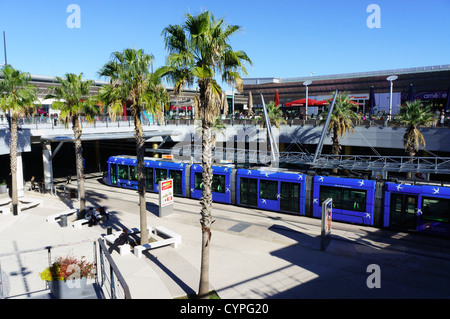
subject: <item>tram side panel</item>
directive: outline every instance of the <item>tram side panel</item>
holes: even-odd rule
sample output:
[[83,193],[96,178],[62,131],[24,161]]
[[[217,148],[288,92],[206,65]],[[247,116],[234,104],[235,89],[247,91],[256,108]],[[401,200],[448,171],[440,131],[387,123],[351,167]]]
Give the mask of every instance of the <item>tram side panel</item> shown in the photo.
[[332,198],[333,202],[333,220],[347,222],[364,225],[374,225],[375,188],[375,181],[371,180],[343,178],[337,177],[319,176],[315,176],[313,187],[313,200],[312,205],[313,213],[313,217],[321,218],[322,204],[327,198]]
[[305,187],[306,175],[294,173],[279,172],[264,170],[238,169],[236,172],[236,204],[240,206],[252,207],[267,210],[303,215],[305,214]]
[[408,231],[413,231],[446,237],[450,237],[450,188],[446,187],[425,185],[417,185],[401,184],[386,182],[385,187],[384,214],[384,227]]
[[[213,201],[222,203],[231,204],[232,200],[231,191],[232,193],[231,180],[232,168],[225,166],[212,166],[213,173],[212,188],[212,193]],[[191,198],[200,199],[202,198],[203,185],[202,176],[202,166],[199,164],[193,164],[190,168],[190,184],[189,182],[190,196]]]

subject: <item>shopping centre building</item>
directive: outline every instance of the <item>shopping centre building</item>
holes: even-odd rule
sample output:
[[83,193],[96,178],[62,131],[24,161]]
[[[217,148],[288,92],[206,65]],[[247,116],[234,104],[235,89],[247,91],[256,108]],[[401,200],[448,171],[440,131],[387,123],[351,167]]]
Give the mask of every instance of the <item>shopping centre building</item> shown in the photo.
[[[280,104],[286,108],[285,104],[298,99],[305,98],[308,90],[308,98],[318,100],[330,99],[335,90],[348,93],[359,106],[358,112],[369,113],[369,105],[370,91],[373,86],[375,97],[375,104],[374,113],[389,111],[391,86],[392,82],[392,114],[398,113],[399,107],[409,99],[410,90],[414,91],[414,99],[420,99],[426,104],[431,104],[435,110],[445,109],[450,88],[450,64],[444,65],[391,70],[318,76],[313,76],[293,78],[245,78],[243,95],[247,97],[252,92],[254,108],[261,105],[261,92],[266,103],[275,99],[275,92],[278,91]],[[308,114],[315,114],[319,111],[318,107],[312,107],[308,109]],[[304,105],[295,110],[299,112],[304,111]],[[241,110],[246,110],[248,105],[243,105]],[[235,109],[239,110],[239,106]]]

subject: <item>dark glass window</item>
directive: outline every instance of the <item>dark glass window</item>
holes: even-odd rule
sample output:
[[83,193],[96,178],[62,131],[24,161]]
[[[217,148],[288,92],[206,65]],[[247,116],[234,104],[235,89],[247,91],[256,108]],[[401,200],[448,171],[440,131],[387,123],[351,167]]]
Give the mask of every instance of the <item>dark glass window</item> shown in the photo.
[[110,180],[112,185],[117,185],[117,165],[115,164],[110,164]]
[[125,180],[129,180],[129,176],[128,167],[127,165],[118,165],[119,180],[120,179]]
[[145,169],[145,173],[146,189],[152,191],[153,191],[154,187],[153,178],[153,168],[150,168],[146,167]]
[[167,178],[167,171],[166,169],[162,169],[156,168],[155,171],[155,184],[159,184],[159,181],[168,179]]
[[241,204],[252,206],[257,206],[257,184],[258,180],[257,179],[247,178],[240,178],[240,196]]
[[136,181],[138,180],[137,167],[135,166],[129,166],[129,172],[130,180],[132,181]]
[[342,188],[326,186],[320,186],[320,197],[319,199],[320,205],[328,198],[332,198],[332,202],[333,208],[353,211],[364,212],[366,211],[366,203],[367,191],[363,190],[356,189]]
[[450,223],[450,199],[439,198],[427,197],[422,197],[422,210],[421,219],[446,223]]
[[300,192],[301,186],[299,183],[281,182],[280,207],[281,210],[295,212],[300,212]]
[[194,178],[194,189],[198,190],[202,190],[203,189],[202,174],[203,173],[200,173],[196,172]]
[[276,181],[264,180],[260,180],[259,190],[260,196],[258,196],[262,199],[274,200],[278,200],[277,196],[278,194],[278,182]]
[[225,188],[225,175],[223,175],[213,174],[212,187],[212,191],[214,192],[221,193],[225,193],[226,189]]
[[169,170],[169,179],[173,179],[173,184],[174,194],[181,195],[183,194],[182,172],[182,171]]

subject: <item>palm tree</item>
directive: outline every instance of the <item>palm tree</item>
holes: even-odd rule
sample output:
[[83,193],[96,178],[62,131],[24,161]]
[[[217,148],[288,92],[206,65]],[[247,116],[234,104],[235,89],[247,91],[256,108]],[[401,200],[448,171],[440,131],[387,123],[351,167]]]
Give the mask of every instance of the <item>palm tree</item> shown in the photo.
[[[425,126],[434,122],[436,120],[430,106],[423,107],[421,100],[415,100],[411,102],[407,101],[405,106],[401,106],[399,115],[394,119],[398,124],[407,127],[406,131],[403,137],[403,143],[406,151],[411,158],[411,162],[419,150],[420,145],[426,146],[425,138],[418,128],[420,126]],[[408,172],[407,178],[412,178],[412,173]]]
[[64,78],[60,77],[56,77],[60,85],[48,87],[51,93],[46,95],[45,99],[57,99],[52,104],[52,108],[60,110],[60,117],[67,127],[70,122],[72,123],[72,129],[74,133],[76,167],[80,200],[80,215],[84,216],[86,209],[84,169],[83,164],[83,152],[81,138],[82,132],[81,117],[84,117],[89,122],[93,121],[95,116],[98,112],[98,107],[96,104],[96,97],[90,95],[90,88],[95,82],[91,80],[82,80],[82,72],[78,75],[71,73],[67,73]]
[[144,148],[145,143],[141,119],[141,115],[144,109],[150,113],[161,116],[161,104],[169,101],[168,95],[160,84],[160,77],[157,73],[153,74],[149,70],[154,59],[153,55],[145,54],[142,49],[127,48],[121,52],[114,52],[110,61],[103,66],[99,73],[100,76],[108,77],[110,81],[109,85],[102,87],[99,92],[100,97],[109,107],[109,112],[114,118],[116,114],[122,114],[124,104],[130,101],[135,128],[135,133],[137,160],[138,187],[140,212],[141,244],[148,244],[148,236],[145,195]]
[[199,89],[199,96],[198,115],[202,122],[202,164],[203,170],[202,177],[203,187],[201,205],[202,251],[199,290],[198,295],[203,298],[207,298],[209,290],[209,250],[211,237],[212,213],[211,215],[212,201],[211,185],[213,176],[212,169],[212,128],[220,111],[220,103],[222,91],[215,78],[220,76],[222,81],[233,84],[239,89],[242,85],[241,72],[247,74],[243,63],[251,61],[244,51],[234,51],[229,43],[231,36],[242,29],[238,25],[226,25],[223,19],[216,19],[208,10],[197,15],[186,14],[184,25],[168,25],[162,32],[165,42],[165,46],[169,53],[164,71],[167,76],[173,81],[175,92],[180,91],[186,83],[192,85],[195,79]]
[[[354,110],[356,105],[351,100],[347,93],[340,93],[336,98],[335,104],[331,116],[330,121],[328,125],[328,133],[332,132],[332,154],[336,156],[340,154],[342,148],[340,142],[341,137],[345,136],[349,131],[354,132],[353,121],[361,118]],[[322,125],[324,124],[328,115],[328,111],[326,111],[321,114],[322,116],[321,120],[319,120],[319,124]],[[333,169],[333,172],[337,172],[337,169]]]
[[[285,124],[287,123],[285,119],[283,117],[283,113],[281,109],[280,110],[280,105],[276,106],[274,101],[270,101],[269,104],[266,105],[266,109],[270,124],[275,127],[279,129],[280,128],[280,124]],[[261,121],[261,127],[266,127],[266,123],[264,119],[264,117],[259,117],[258,120]]]
[[[279,129],[281,124],[286,124],[287,122],[283,117],[283,113],[281,109],[280,110],[280,105],[275,105],[275,101],[270,101],[266,106],[267,115],[271,126],[275,126],[278,130]],[[261,122],[260,126],[262,127],[260,128],[266,128],[267,146],[267,151],[271,153],[271,146],[269,142],[269,130],[266,126],[266,122],[264,116],[258,116],[260,117],[253,119],[257,122]]]
[[11,207],[13,215],[18,215],[18,204],[17,173],[17,153],[18,131],[18,121],[21,114],[34,107],[33,103],[36,99],[36,93],[37,89],[34,85],[29,84],[30,76],[28,73],[21,72],[8,65],[3,68],[2,72],[4,78],[0,83],[0,109],[10,114],[10,129],[11,133],[10,152],[10,163],[12,187],[12,207]]

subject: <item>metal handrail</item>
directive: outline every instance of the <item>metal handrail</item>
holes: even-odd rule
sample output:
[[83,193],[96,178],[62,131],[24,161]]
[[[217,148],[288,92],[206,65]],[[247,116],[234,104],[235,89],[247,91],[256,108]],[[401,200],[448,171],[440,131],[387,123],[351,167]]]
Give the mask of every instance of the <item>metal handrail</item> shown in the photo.
[[[101,273],[104,278],[105,272],[103,260],[103,256],[105,256],[110,266],[111,282],[111,292],[114,299],[116,298],[116,294],[114,288],[114,273],[117,278],[124,291],[125,299],[132,299],[130,292],[129,287],[124,278],[113,259],[109,253],[103,239],[99,237],[98,241],[100,250],[101,258],[100,256],[101,262],[101,268],[102,266]],[[103,278],[102,278],[102,286],[103,284]]]

